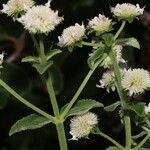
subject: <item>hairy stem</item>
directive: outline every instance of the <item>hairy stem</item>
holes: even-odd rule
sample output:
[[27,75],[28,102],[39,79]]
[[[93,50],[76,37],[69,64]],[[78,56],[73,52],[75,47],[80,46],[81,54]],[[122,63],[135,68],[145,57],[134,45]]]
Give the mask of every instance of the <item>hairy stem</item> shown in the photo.
[[37,50],[39,51],[39,46],[37,41],[34,35],[35,34],[30,34],[31,38],[32,39]]
[[116,40],[117,39],[124,28],[126,24],[126,21],[123,21],[119,29],[116,34],[115,33],[114,40]]
[[89,71],[82,83],[73,97],[66,108],[61,115],[61,118],[65,118],[65,117],[76,101],[83,90],[90,78],[96,69],[100,64],[103,60],[105,58],[102,59],[96,63],[92,70]]
[[[59,111],[59,109],[55,93],[51,78],[49,71],[48,73],[48,78],[46,80],[46,84],[49,95],[51,102],[54,114],[56,119],[55,123],[57,131],[58,137],[60,148],[62,150],[67,150],[68,148],[67,149],[67,144],[65,132],[63,122],[63,120],[60,120]],[[39,35],[39,40],[40,50],[39,57],[40,57],[42,62],[46,62],[45,51],[43,40],[43,39],[42,35]]]
[[43,40],[43,36],[41,35],[39,35],[39,47],[40,45],[39,49],[40,48],[39,52],[39,56],[40,56],[42,62],[45,62],[46,61],[45,52],[44,44]]
[[98,131],[96,134],[98,134],[112,143],[119,148],[121,149],[119,150],[124,150],[124,147],[112,138],[99,130]]
[[132,139],[137,139],[143,137],[146,133],[147,132],[143,131],[142,132],[136,135],[132,136]]
[[65,133],[64,127],[63,123],[60,123],[56,124],[56,125],[58,136],[60,147],[61,150],[68,150],[66,138]]
[[[119,65],[117,61],[116,54],[116,52],[112,49],[111,48],[110,57],[111,58],[114,68],[114,70],[116,79],[117,89],[121,102],[122,108],[125,109],[125,105],[126,101],[123,91],[121,80],[121,73]],[[128,114],[125,114],[124,117],[125,130],[126,140],[126,150],[130,150],[131,148],[132,137],[131,136],[131,123],[130,118]],[[126,23],[127,22],[123,21],[121,26],[117,32],[114,37],[114,41],[115,40],[117,39],[124,28]]]
[[150,137],[150,134],[148,134],[136,147],[132,150],[139,150],[146,142]]
[[42,110],[30,103],[22,97],[10,87],[3,81],[0,79],[0,85],[4,88],[17,99],[25,105],[33,110],[39,114],[45,117],[54,123],[55,118],[52,116],[48,114]]
[[52,81],[50,75],[50,73],[48,73],[48,80],[47,78],[46,83],[49,95],[51,102],[55,117],[58,118],[59,118],[59,109],[55,94],[54,87],[53,89]]

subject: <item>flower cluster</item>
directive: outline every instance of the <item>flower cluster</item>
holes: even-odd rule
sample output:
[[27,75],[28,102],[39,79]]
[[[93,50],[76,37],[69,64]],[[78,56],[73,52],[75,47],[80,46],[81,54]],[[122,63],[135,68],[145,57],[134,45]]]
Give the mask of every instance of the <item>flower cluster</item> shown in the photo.
[[90,20],[88,24],[88,27],[94,31],[100,34],[102,34],[106,32],[108,32],[112,30],[112,20],[108,18],[103,15],[101,15],[100,13],[98,17],[94,17],[94,19]]
[[134,18],[135,18],[143,14],[144,8],[139,8],[141,7],[137,4],[136,6],[132,4],[128,3],[124,3],[122,4],[118,4],[114,7],[111,8],[111,10],[115,17],[116,17],[120,20],[128,20],[126,21],[132,22]]
[[79,41],[84,37],[85,33],[85,28],[83,24],[81,25],[80,25],[76,23],[75,26],[71,26],[65,29],[64,30],[61,36],[58,37],[59,41],[59,44],[57,44],[61,47],[69,46],[74,44]]
[[45,6],[43,5],[38,6],[34,6],[31,8],[27,9],[27,12],[21,17],[17,19],[17,20],[23,24],[25,29],[26,29],[30,32],[35,34],[36,33],[45,33],[45,34],[55,29],[55,25],[56,27],[63,19],[63,18],[58,16],[58,11],[53,11],[50,7],[49,9],[50,5],[50,0]]
[[116,88],[115,83],[115,76],[114,71],[109,71],[105,72],[102,76],[102,79],[98,82],[100,82],[100,85],[97,85],[97,87],[102,88],[106,88],[107,92],[110,92],[110,88],[112,91],[115,91]]
[[150,88],[150,76],[149,72],[143,69],[129,69],[124,71],[124,75],[122,81],[122,85],[124,90],[128,92],[130,96],[140,94],[144,92],[146,90]]
[[19,14],[25,11],[26,8],[29,8],[33,6],[34,4],[35,3],[31,0],[10,0],[6,3],[8,4],[3,4],[3,10],[2,8],[1,12],[7,14],[9,16],[14,16]]
[[95,113],[88,112],[88,113],[82,115],[76,116],[71,120],[70,129],[70,133],[73,137],[72,136],[72,140],[77,140],[81,138],[85,138],[88,137],[88,136],[93,128],[98,124],[98,120],[97,115],[93,114]]

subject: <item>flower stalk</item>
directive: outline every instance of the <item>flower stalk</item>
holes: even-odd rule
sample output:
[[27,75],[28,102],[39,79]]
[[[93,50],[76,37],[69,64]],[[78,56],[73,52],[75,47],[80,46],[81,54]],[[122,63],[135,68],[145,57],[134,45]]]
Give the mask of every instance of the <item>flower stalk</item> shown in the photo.
[[[114,68],[114,70],[116,78],[116,83],[117,89],[121,102],[121,104],[124,111],[125,108],[126,100],[123,92],[121,80],[121,73],[119,65],[118,65],[116,57],[114,52],[113,49],[112,49],[110,53],[110,57],[112,61]],[[131,123],[130,118],[128,114],[126,114],[123,116],[124,120],[125,129],[126,141],[126,150],[130,150],[131,148]],[[123,21],[121,26],[114,37],[114,40],[116,40],[124,28],[126,23],[127,22]]]
[[[46,84],[49,95],[51,102],[54,114],[56,119],[55,123],[57,131],[59,141],[60,149],[63,150],[67,150],[68,148],[67,149],[67,144],[65,132],[63,123],[63,119],[61,120],[60,121],[59,109],[55,93],[51,78],[49,71],[48,73],[48,77],[45,82],[46,82]],[[43,39],[42,35],[39,35],[39,44],[40,46],[39,51],[40,49],[39,57],[40,57],[42,62],[46,62],[45,51]]]

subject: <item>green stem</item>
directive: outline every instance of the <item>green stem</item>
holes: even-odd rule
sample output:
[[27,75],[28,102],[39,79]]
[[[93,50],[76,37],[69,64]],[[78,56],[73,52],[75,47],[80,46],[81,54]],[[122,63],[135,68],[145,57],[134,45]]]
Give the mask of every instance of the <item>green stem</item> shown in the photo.
[[39,46],[37,41],[34,35],[35,34],[30,34],[31,37],[37,50],[39,50]]
[[130,150],[131,148],[132,139],[131,132],[131,124],[130,117],[127,115],[125,115],[124,118],[125,129],[126,141],[126,150]]
[[60,147],[61,150],[68,150],[66,138],[65,133],[64,127],[63,123],[60,123],[56,124],[56,125],[58,136]]
[[136,147],[132,150],[139,150],[145,143],[150,137],[150,134],[148,134]]
[[[113,48],[110,53],[110,56],[114,66],[115,78],[116,76],[117,89],[121,102],[122,107],[124,110],[125,106],[125,101],[124,94],[122,88],[121,79],[121,75],[120,68],[117,62],[115,54],[113,50]],[[125,115],[124,118],[125,129],[126,133],[125,131],[126,135],[126,150],[130,150],[131,144],[131,126],[130,117],[127,115]]]
[[32,104],[30,103],[22,97],[17,93],[3,81],[0,79],[0,85],[4,88],[17,99],[25,105],[33,110],[39,114],[47,118],[54,123],[55,118],[52,116],[43,111]]
[[89,71],[82,83],[73,97],[66,108],[61,115],[61,118],[65,118],[65,117],[76,101],[83,90],[90,78],[96,69],[100,64],[103,60],[105,58],[102,59],[96,63],[92,70]]
[[121,102],[122,107],[124,108],[125,107],[125,103],[124,98],[125,100],[122,88],[122,85],[121,80],[122,80],[120,68],[116,59],[116,55],[113,49],[112,49],[110,53],[110,57],[113,63],[115,76],[116,78],[116,83],[117,89]]
[[112,138],[99,130],[96,134],[98,134],[104,138],[108,140],[116,146],[122,150],[124,150],[124,147],[121,145],[116,141]]
[[47,78],[46,83],[49,95],[53,109],[55,117],[58,118],[59,116],[59,109],[55,94],[54,87],[53,89],[52,81],[50,75],[50,73],[48,73],[48,80]]
[[39,44],[40,48],[39,55],[41,59],[42,62],[45,62],[46,61],[45,54],[44,42],[43,41],[43,37],[40,33],[39,38]]
[[142,132],[134,136],[132,136],[132,139],[137,139],[143,137],[146,133],[147,132],[143,131]]
[[116,40],[117,39],[124,28],[126,24],[126,21],[123,21],[119,29],[116,34],[115,33],[114,40]]
[[[56,127],[57,131],[58,137],[60,148],[62,150],[67,150],[68,148],[67,149],[67,144],[65,132],[63,122],[63,120],[60,120],[59,109],[57,101],[55,94],[55,93],[52,82],[51,77],[49,71],[48,74],[48,78],[46,80],[46,84],[49,95],[51,102],[54,114],[56,119],[55,122]],[[40,57],[42,62],[46,62],[45,51],[43,40],[43,39],[42,35],[39,35],[40,50],[39,57]]]
[[83,41],[82,40],[82,44],[86,46],[97,47],[101,44],[92,43]]
[[[116,79],[117,89],[121,102],[122,108],[125,109],[125,100],[126,102],[125,97],[123,91],[122,85],[121,81],[122,81],[121,73],[119,65],[117,61],[116,54],[114,50],[112,49],[110,53],[110,57],[112,61],[114,68],[115,75]],[[130,150],[131,148],[132,137],[131,136],[131,123],[130,118],[128,114],[125,114],[124,117],[125,130],[126,140],[126,150]],[[114,41],[115,40],[117,39],[124,28],[126,23],[127,22],[123,21],[121,26],[117,32],[114,37]]]

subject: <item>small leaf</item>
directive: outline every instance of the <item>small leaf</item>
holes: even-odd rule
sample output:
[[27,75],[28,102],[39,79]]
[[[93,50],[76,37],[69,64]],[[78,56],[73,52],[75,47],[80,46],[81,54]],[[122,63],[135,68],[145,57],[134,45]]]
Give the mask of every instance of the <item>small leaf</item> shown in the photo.
[[46,55],[47,62],[49,60],[54,56],[62,52],[61,50],[57,49],[52,49],[54,50],[50,50]]
[[39,62],[39,58],[37,57],[32,56],[28,56],[24,58],[20,61],[23,62],[37,62],[38,63]]
[[105,111],[112,112],[119,106],[120,106],[121,102],[120,104],[120,101],[118,101],[108,106],[104,107]]
[[127,106],[127,110],[130,110],[134,112],[140,117],[144,116],[145,114],[145,103],[144,103],[140,102],[142,103],[132,104],[128,104]]
[[[87,112],[93,108],[100,107],[104,107],[103,104],[94,100],[88,99],[82,99],[84,100],[79,100],[75,106],[68,112],[67,117],[69,116],[78,115],[82,114]],[[63,110],[68,106],[66,105],[62,108],[61,112],[63,112]]]
[[97,60],[100,60],[98,59],[103,58],[104,51],[104,47],[101,47],[96,50],[94,52],[93,50],[93,54],[92,52],[88,60],[87,61],[90,68],[92,69]]
[[43,74],[52,66],[53,62],[54,61],[50,61],[42,64],[35,63],[32,65],[35,69],[36,67],[36,69],[39,73],[41,76]]
[[103,35],[102,38],[107,46],[110,47],[114,42],[114,35],[110,33],[107,33]]
[[51,121],[46,118],[42,116],[38,116],[37,114],[32,114],[30,115],[25,117],[17,121],[11,128],[9,134],[10,136],[16,133],[26,130],[31,130],[43,127],[45,125],[49,124]]
[[117,44],[125,46],[123,45],[127,46],[125,45],[129,46],[136,47],[134,48],[140,49],[140,45],[137,39],[135,38],[122,38],[124,39],[119,39],[116,41],[116,45]]

